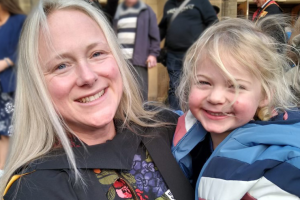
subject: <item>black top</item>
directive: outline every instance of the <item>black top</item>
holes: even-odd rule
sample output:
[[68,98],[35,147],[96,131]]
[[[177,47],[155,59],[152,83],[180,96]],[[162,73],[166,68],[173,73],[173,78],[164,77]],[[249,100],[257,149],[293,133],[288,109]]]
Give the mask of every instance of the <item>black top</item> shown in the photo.
[[[273,2],[271,1],[263,7],[258,9],[258,12],[255,19],[254,18],[255,23],[256,21],[262,19],[264,17],[265,17],[276,14],[282,14],[283,12],[283,10],[276,4],[270,4]],[[261,16],[263,11],[266,13],[264,14],[262,15],[264,16]]]
[[192,185],[195,189],[197,181],[197,180],[202,169],[204,165],[211,155],[212,153],[212,149],[211,147],[212,143],[210,134],[206,134],[205,138],[202,142],[198,143],[190,153],[190,154],[192,158],[192,166],[193,172],[192,181]]
[[208,0],[191,0],[182,10],[170,25],[168,29],[168,25],[173,14],[179,7],[183,1],[173,0],[168,0],[164,7],[163,17],[159,25],[160,31],[161,40],[166,38],[166,42],[165,44],[168,49],[173,52],[186,52],[189,47],[194,43],[205,29],[210,25],[218,21],[216,13],[212,6]]
[[[177,164],[171,152],[171,146],[175,125],[167,127],[153,128],[145,128],[134,125],[132,127],[136,134],[131,130],[123,128],[117,128],[117,134],[114,139],[102,144],[91,146],[79,146],[77,141],[72,142],[75,147],[73,149],[78,167],[85,180],[86,188],[81,184],[75,184],[75,179],[73,171],[70,168],[65,154],[61,151],[53,152],[49,157],[41,159],[30,164],[31,165],[17,174],[31,173],[24,176],[13,184],[4,197],[4,200],[10,200],[16,195],[16,200],[41,199],[46,200],[55,199],[60,200],[81,199],[85,200],[102,199],[130,199],[158,199],[157,197],[165,199],[172,199],[172,194],[176,200],[185,200],[194,199],[194,191]],[[164,111],[159,114],[166,122],[176,123],[178,116],[170,111]]]
[[98,0],[88,1],[90,0],[84,0],[89,3],[98,9],[102,10],[107,17],[110,22],[112,23],[112,20],[116,12],[119,1],[120,0],[108,0],[106,5],[103,8],[101,5]]
[[269,6],[264,10],[269,13],[266,15],[269,16],[267,15],[277,14],[282,14],[283,12],[281,8],[275,4],[273,4]]

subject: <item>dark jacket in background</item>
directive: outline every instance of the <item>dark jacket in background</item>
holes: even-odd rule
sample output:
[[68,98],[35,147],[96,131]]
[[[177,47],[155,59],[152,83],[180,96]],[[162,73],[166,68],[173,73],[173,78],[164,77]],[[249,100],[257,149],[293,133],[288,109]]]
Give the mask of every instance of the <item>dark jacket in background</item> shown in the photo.
[[95,7],[103,11],[104,13],[107,17],[110,22],[112,22],[112,20],[116,12],[117,7],[119,2],[119,0],[107,0],[107,4],[103,7],[98,1],[99,0],[94,0],[91,2],[88,0],[84,0],[89,3]]
[[14,67],[9,67],[0,73],[1,89],[2,93],[10,93],[15,91],[16,87],[16,74],[15,74],[17,62],[17,51],[20,34],[26,17],[25,15],[21,15],[17,14],[18,15],[11,15],[6,23],[1,27],[0,36],[0,59],[8,58],[14,63]]
[[[142,2],[140,2],[144,8],[143,8],[138,17],[137,24],[137,28],[136,33],[134,50],[133,54],[132,63],[134,65],[141,66],[145,66],[146,68],[146,62],[149,55],[152,55],[156,57],[159,55],[160,51],[160,39],[159,30],[157,26],[157,19],[155,14],[151,8],[149,6]],[[115,32],[117,33],[117,26],[119,18],[118,13],[118,11],[117,11],[113,21],[113,27]]]
[[254,14],[253,13],[252,21],[256,22],[255,23],[264,17],[276,14],[282,14],[283,12],[283,11],[278,4],[274,1],[269,1],[268,3],[261,8],[258,8]]
[[169,51],[174,52],[180,52],[185,53],[190,46],[194,43],[206,28],[218,20],[216,13],[212,6],[208,0],[192,0],[187,4],[183,10],[175,19],[170,25],[168,30],[168,25],[172,15],[180,5],[184,1],[172,0],[168,0],[164,6],[164,10],[163,17],[159,25],[161,39],[167,38],[165,44]]

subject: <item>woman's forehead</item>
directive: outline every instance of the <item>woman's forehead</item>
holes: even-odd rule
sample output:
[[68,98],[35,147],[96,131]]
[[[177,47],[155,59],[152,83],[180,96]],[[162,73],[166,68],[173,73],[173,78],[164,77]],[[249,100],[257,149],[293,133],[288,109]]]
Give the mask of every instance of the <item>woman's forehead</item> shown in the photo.
[[71,54],[78,50],[83,50],[88,49],[92,46],[98,45],[102,49],[106,51],[110,51],[110,47],[104,34],[98,23],[89,16],[83,12],[79,10],[71,9],[65,9],[61,10],[53,11],[48,17],[47,21],[48,25],[48,29],[44,29],[40,32],[39,41],[39,50],[43,63],[45,63],[53,58],[63,54]]

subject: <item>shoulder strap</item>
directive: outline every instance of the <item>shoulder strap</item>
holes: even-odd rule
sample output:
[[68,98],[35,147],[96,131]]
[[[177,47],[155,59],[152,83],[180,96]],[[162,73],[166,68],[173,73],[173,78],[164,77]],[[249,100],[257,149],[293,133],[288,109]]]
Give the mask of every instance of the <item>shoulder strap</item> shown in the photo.
[[184,7],[184,6],[188,4],[190,0],[184,0],[184,1],[180,6],[173,14],[168,24],[168,30],[171,24],[178,15],[182,10]]
[[183,173],[171,152],[171,147],[166,143],[164,139],[157,135],[156,134],[155,138],[151,137],[144,137],[142,140],[155,164],[158,168],[161,174],[176,200],[193,200],[195,195],[194,189],[192,187],[190,183]]

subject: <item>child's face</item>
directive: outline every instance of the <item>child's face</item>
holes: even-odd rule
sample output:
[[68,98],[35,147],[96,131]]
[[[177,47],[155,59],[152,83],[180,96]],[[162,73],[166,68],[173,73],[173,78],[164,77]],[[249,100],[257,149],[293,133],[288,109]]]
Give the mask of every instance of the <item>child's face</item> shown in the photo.
[[[226,58],[222,60],[225,67],[238,83],[240,88],[238,96],[234,104],[231,107],[230,105],[235,99],[235,89],[229,78],[226,77],[223,72],[208,59],[201,63],[197,70],[197,77],[198,83],[193,84],[189,98],[189,103],[190,109],[193,114],[201,123],[208,132],[218,134],[229,133],[236,128],[245,124],[252,120],[257,110],[257,108],[265,105],[266,101],[262,94],[262,90],[260,82],[255,76],[251,74],[241,66],[233,59]],[[226,116],[223,112],[227,114]]]

